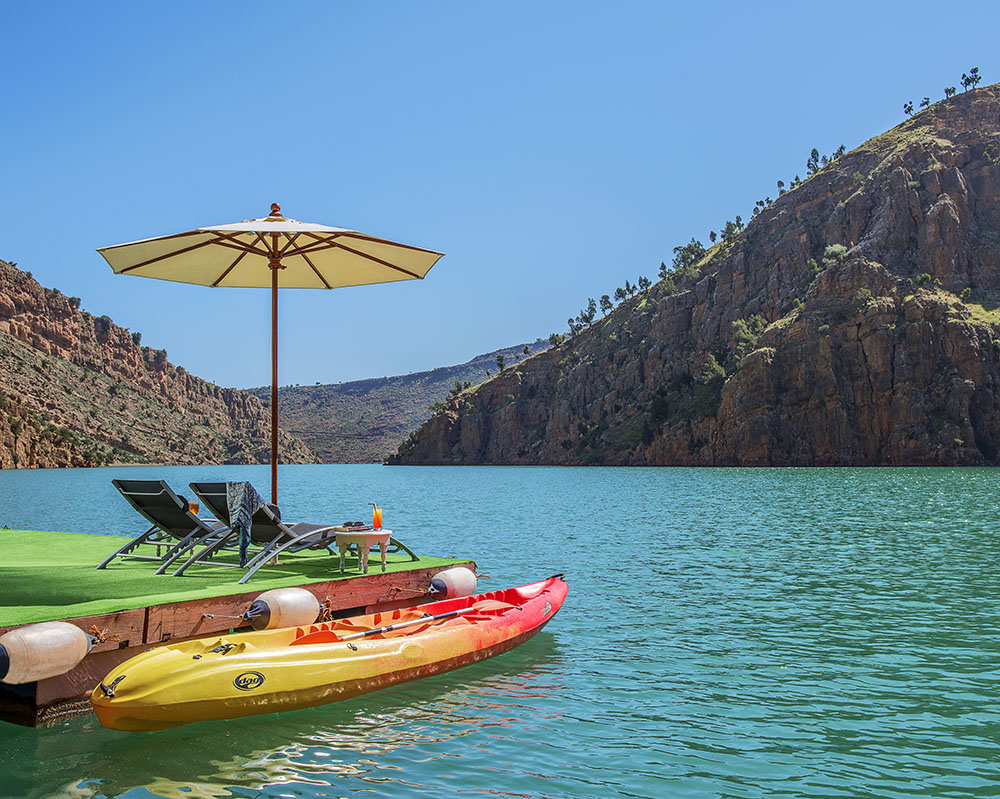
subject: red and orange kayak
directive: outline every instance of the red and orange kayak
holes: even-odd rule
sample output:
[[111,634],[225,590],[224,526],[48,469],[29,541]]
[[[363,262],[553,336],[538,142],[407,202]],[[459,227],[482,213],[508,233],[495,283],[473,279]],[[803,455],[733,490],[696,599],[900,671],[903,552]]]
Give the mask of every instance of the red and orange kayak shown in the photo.
[[416,607],[301,626],[203,639],[162,646],[134,657],[115,668],[93,692],[92,703],[102,726],[122,730],[156,730],[193,722],[284,711],[329,703],[403,682],[455,669],[510,650],[539,632],[561,607],[569,589],[561,575],[525,586],[425,604]]

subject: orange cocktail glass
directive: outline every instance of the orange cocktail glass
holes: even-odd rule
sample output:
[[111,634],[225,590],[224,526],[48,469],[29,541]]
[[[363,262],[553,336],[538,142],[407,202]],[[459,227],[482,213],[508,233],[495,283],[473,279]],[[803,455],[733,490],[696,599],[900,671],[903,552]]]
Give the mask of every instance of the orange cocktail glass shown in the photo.
[[373,527],[375,531],[380,531],[382,527],[382,517],[383,509],[380,507],[373,507]]

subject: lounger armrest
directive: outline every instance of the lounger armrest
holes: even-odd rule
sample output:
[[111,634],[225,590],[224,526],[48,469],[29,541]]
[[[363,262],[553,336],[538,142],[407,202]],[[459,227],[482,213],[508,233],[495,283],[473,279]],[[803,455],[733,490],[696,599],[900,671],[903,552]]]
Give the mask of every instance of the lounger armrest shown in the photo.
[[290,525],[285,525],[288,529],[295,537],[299,537],[303,534],[333,531],[338,525],[325,525],[301,522]]

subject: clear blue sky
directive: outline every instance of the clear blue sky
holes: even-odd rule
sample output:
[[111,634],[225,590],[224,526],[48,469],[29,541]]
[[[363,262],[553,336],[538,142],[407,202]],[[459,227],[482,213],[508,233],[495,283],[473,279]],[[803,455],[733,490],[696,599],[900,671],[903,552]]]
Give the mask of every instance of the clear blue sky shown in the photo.
[[45,285],[82,298],[82,308],[142,332],[144,344],[167,349],[171,360],[220,385],[251,386],[269,383],[269,296],[266,291],[208,288],[113,276],[95,247],[263,215],[278,200],[289,217],[346,227],[447,253],[424,281],[326,291],[284,291],[281,296],[281,384],[331,382],[425,370],[560,330],[587,302],[642,274],[652,278],[673,247],[750,211],[757,198],[776,194],[775,181],[802,174],[810,148],[853,147],[901,121],[904,100],[937,99],[972,66],[979,66],[986,85],[1000,80],[996,39],[1000,6],[991,2],[967,2],[959,9],[938,3],[694,3],[679,11],[666,2],[340,2],[5,3],[0,37],[7,73],[3,91],[0,258],[16,261]]

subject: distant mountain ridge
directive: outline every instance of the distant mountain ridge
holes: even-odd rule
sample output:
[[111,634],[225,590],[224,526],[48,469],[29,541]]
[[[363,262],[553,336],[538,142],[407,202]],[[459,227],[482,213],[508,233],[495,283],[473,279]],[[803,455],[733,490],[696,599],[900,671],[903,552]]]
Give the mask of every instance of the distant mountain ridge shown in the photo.
[[[526,347],[533,353],[542,352],[551,345],[540,339],[534,342],[505,348],[477,356],[464,363],[405,375],[367,379],[337,384],[279,387],[279,415],[284,428],[304,441],[322,463],[380,463],[397,449],[401,441],[431,415],[433,405],[444,401],[457,382],[478,384],[487,378],[487,371],[498,372],[497,357],[502,356],[507,365],[527,357],[523,351]],[[249,389],[267,408],[270,404],[270,387]]]
[[[80,300],[41,286],[31,275],[4,261],[0,261],[0,468],[29,468],[118,464],[267,463],[270,459],[269,416],[257,398],[244,391],[216,386],[169,362],[165,351],[140,346],[140,336],[117,325],[107,316],[97,317],[79,310]],[[280,446],[283,462],[314,462],[314,457],[301,441],[281,432]]]
[[632,298],[561,345],[506,370],[474,389],[452,398],[402,446],[390,462],[404,464],[810,465],[967,465],[1000,463],[1000,86],[964,92],[934,104],[889,131],[836,158],[759,211],[742,231],[738,226],[696,260]]

